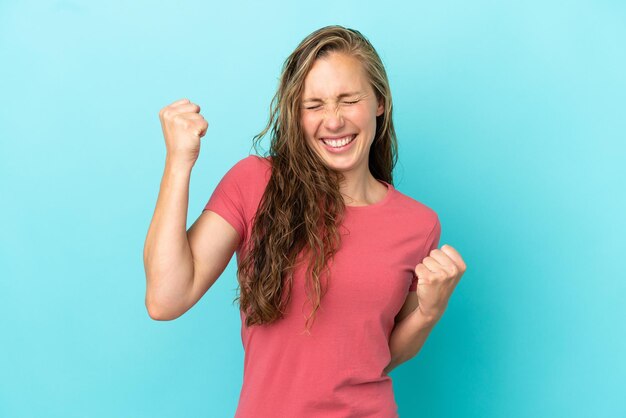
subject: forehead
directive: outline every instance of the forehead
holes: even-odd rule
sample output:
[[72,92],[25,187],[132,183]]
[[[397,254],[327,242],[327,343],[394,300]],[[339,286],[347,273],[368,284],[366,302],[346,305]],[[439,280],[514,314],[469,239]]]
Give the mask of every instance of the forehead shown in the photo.
[[303,99],[318,98],[335,98],[353,92],[360,92],[364,93],[368,92],[368,80],[362,65],[356,58],[340,53],[332,53],[327,56],[316,60],[305,78]]

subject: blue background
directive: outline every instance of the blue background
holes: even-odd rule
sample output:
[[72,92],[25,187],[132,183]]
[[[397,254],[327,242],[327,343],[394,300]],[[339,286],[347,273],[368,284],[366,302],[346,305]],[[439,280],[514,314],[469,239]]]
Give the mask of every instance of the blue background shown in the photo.
[[142,251],[163,174],[165,148],[158,116],[159,109],[183,96],[199,104],[210,126],[191,178],[188,227],[199,215],[216,184],[228,168],[251,151],[251,138],[264,127],[282,62],[306,35],[324,25],[339,24],[360,30],[377,47],[390,76],[401,159],[395,171],[396,188],[438,211],[443,227],[441,242],[457,248],[469,266],[443,316],[418,355],[391,372],[401,417],[626,417],[626,362],[624,244],[625,223],[626,5],[617,1],[556,2],[535,0],[522,2],[462,1],[377,3],[320,1],[304,4],[273,2],[167,2],[4,1],[0,5],[0,141],[0,417],[228,417],[235,414],[244,362],[235,297],[235,260],[198,304],[174,322],[150,320],[144,305],[145,285]]

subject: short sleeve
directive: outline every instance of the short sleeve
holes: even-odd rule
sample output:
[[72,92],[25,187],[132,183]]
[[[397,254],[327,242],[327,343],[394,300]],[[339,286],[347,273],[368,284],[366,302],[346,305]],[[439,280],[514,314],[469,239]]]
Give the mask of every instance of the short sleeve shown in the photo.
[[[441,225],[439,220],[437,216],[436,222],[428,236],[425,243],[425,249],[423,252],[423,257],[422,259],[428,256],[432,250],[438,248],[441,232]],[[408,291],[415,291],[417,288],[417,277],[414,272],[412,281]]]
[[246,220],[244,199],[243,198],[244,194],[241,187],[245,180],[244,159],[236,163],[232,168],[227,171],[218,184],[209,199],[203,210],[210,210],[218,214],[230,224],[237,232],[243,242],[246,236]]

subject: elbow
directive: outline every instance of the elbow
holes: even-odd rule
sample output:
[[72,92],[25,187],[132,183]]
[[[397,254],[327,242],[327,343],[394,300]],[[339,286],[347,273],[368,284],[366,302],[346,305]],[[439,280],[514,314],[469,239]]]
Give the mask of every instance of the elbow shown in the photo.
[[158,303],[147,298],[146,299],[145,304],[149,317],[154,320],[159,321],[170,321],[178,318],[181,314]]
[[168,321],[172,319],[173,319],[161,310],[156,307],[153,305],[146,305],[149,317],[154,320],[159,321]]

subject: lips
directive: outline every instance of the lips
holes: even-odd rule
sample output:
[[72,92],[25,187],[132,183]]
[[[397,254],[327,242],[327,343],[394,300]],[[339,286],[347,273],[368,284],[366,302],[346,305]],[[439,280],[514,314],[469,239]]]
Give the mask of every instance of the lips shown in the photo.
[[356,134],[349,134],[351,135],[347,135],[340,137],[324,137],[320,138],[321,141],[325,143],[325,145],[333,147],[338,147],[336,148],[342,147],[350,143],[356,138]]
[[[350,149],[355,142],[358,135],[355,134],[351,135],[352,139],[348,142],[342,145],[333,145],[329,142],[324,140],[325,138],[319,141],[322,142],[323,146],[328,152],[333,153],[342,153],[347,150]],[[342,141],[337,141],[336,144],[342,144]]]
[[356,134],[352,133],[348,133],[350,134],[346,134],[337,136],[332,136],[320,137],[321,141],[323,139],[328,139],[335,140],[340,139],[354,135]]

